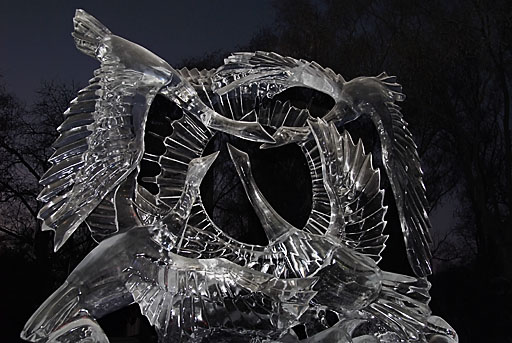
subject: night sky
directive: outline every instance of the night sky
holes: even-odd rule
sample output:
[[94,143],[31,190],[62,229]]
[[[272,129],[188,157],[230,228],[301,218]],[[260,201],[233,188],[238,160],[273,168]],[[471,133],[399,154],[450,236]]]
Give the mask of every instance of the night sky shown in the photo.
[[200,0],[176,1],[4,1],[0,3],[0,74],[7,89],[18,96],[22,101],[30,102],[34,100],[36,90],[41,87],[41,82],[53,80],[67,82],[74,81],[84,86],[99,63],[76,50],[71,34],[73,28],[72,19],[76,8],[81,8],[93,15],[109,28],[113,33],[137,43],[149,49],[174,66],[186,58],[200,57],[207,53],[219,50],[232,52],[247,43],[256,31],[275,20],[270,0],[250,1],[224,0],[216,1]]
[[[71,35],[75,10],[83,9],[95,17],[117,35],[139,44],[157,54],[172,66],[181,67],[184,60],[197,59],[218,52],[228,53],[242,50],[260,29],[275,28],[279,18],[272,3],[280,0],[187,0],[147,1],[49,0],[45,1],[5,0],[0,2],[0,87],[18,98],[28,112],[37,101],[37,92],[46,81],[69,85],[73,82],[75,87],[84,87],[99,65],[97,61],[77,50]],[[501,337],[500,329],[509,334],[510,311],[502,304],[511,302],[502,300],[511,297],[510,281],[497,272],[502,268],[509,273],[510,264],[499,254],[509,248],[510,241],[498,239],[493,246],[507,249],[493,251],[480,250],[473,261],[445,261],[441,259],[434,261],[436,273],[430,279],[433,283],[431,304],[434,314],[442,316],[457,329],[462,337],[480,338],[494,335]],[[11,281],[3,283],[0,293],[14,295],[4,299],[9,311],[1,308],[0,313],[10,313],[8,320],[0,321],[0,332],[7,332],[6,327],[16,339],[30,312],[44,300],[58,276],[50,275],[45,279],[42,271],[53,270],[52,258],[39,259],[28,265],[19,258],[18,264],[0,258]],[[463,246],[469,242],[456,234],[473,235],[463,225],[473,230],[472,216],[462,217],[473,213],[460,210],[464,194],[462,188],[467,179],[461,179],[459,189],[444,198],[430,215],[433,236],[438,240],[446,234],[447,242]],[[468,61],[457,59],[468,39],[462,34],[454,49],[449,49],[455,57],[440,58],[429,55],[425,57],[456,65],[463,62],[461,69],[455,68],[454,76],[459,69],[462,76],[469,66],[479,72],[495,72],[494,66],[479,65],[471,59],[480,54],[487,56],[485,51],[473,51]],[[394,218],[389,210],[386,220],[390,220],[385,232],[401,244],[389,244],[384,253],[388,258],[397,256],[396,260],[384,258],[381,266],[401,260],[407,263],[396,212]],[[448,29],[458,26],[456,20],[449,15],[445,31],[434,30],[437,46],[425,49],[445,56],[444,48],[451,45],[451,39],[459,37]],[[441,100],[448,99],[442,86],[426,90],[426,94],[436,96],[432,104],[444,104]],[[496,239],[501,229],[505,235],[504,217],[486,223],[499,223],[485,239]],[[49,236],[35,235],[35,252],[45,251]],[[419,50],[415,64],[429,72],[434,70]],[[432,86],[438,78],[423,72],[413,76],[423,88],[422,75],[428,75],[426,85]],[[452,87],[468,78],[456,76],[446,87]],[[429,7],[419,0],[411,2],[423,11],[428,12]],[[432,3],[442,9],[451,8],[451,1]],[[309,13],[305,13],[307,25],[293,26],[301,34],[309,23]],[[482,92],[500,90],[499,86],[489,83]],[[440,114],[447,113],[457,120],[456,111],[441,109]],[[417,46],[404,39],[403,51]],[[436,148],[448,154],[456,150],[458,146],[445,150],[444,146]],[[486,205],[493,204],[494,198],[482,195]],[[467,113],[469,119],[467,127],[478,122]],[[397,269],[383,267],[386,271],[401,272],[399,263]],[[403,13],[408,13],[404,2],[397,2],[393,7],[404,4]],[[300,36],[301,42],[309,43],[308,36]],[[38,282],[36,291],[31,290],[34,280]],[[461,136],[456,143],[463,149]],[[377,6],[385,6],[386,2],[376,2]],[[404,30],[404,37],[414,37]],[[475,158],[472,162],[488,162]],[[489,45],[499,42],[488,39]],[[482,166],[493,166],[498,164],[489,163]],[[460,175],[465,170],[461,164]],[[494,97],[486,95],[490,102]],[[391,233],[393,221],[395,233]],[[459,132],[451,129],[445,132]],[[344,70],[334,70],[342,74]]]
[[[144,46],[164,59],[172,65],[176,65],[186,58],[200,57],[205,54],[217,51],[235,52],[246,44],[259,29],[272,24],[276,19],[271,0],[249,1],[226,0],[212,1],[204,0],[182,1],[129,1],[73,1],[5,1],[0,3],[0,68],[1,82],[22,101],[29,103],[36,99],[36,91],[40,88],[43,81],[74,82],[83,87],[92,76],[93,70],[99,66],[98,62],[78,51],[71,36],[73,26],[72,19],[76,8],[84,9],[105,24],[113,33]],[[444,231],[452,225],[453,207],[447,205],[438,207],[431,217],[434,231]]]

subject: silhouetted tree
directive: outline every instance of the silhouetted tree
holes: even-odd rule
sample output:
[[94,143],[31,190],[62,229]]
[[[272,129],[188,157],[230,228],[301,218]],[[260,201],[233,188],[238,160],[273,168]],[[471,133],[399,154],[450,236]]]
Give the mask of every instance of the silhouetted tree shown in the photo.
[[[512,199],[510,84],[512,61],[512,3],[508,1],[381,1],[377,0],[353,1],[335,0],[313,1],[306,0],[292,1],[275,1],[277,23],[255,35],[248,50],[268,50],[295,57],[316,61],[339,72],[347,79],[362,75],[375,75],[384,70],[397,76],[408,98],[403,104],[403,111],[417,142],[425,173],[425,181],[431,208],[449,202],[457,208],[457,223],[448,231],[435,234],[433,248],[436,259],[450,271],[436,276],[434,306],[444,307],[448,320],[453,319],[455,328],[462,331],[461,341],[503,341],[507,338],[504,328],[511,319],[507,304],[511,303]],[[473,304],[466,308],[448,298],[457,294]],[[493,312],[492,320],[475,314]],[[473,286],[461,291],[462,282],[471,282]],[[387,230],[393,229],[391,220]]]
[[76,87],[55,83],[46,83],[41,88],[38,99],[33,105],[24,105],[3,87],[0,88],[0,172],[2,176],[0,180],[0,265],[5,281],[0,284],[0,293],[4,294],[3,307],[9,310],[9,316],[2,316],[2,325],[5,341],[20,341],[19,334],[24,324],[29,317],[54,289],[60,285],[74,267],[92,247],[92,241],[87,233],[83,230],[73,237],[70,242],[57,253],[53,253],[53,234],[41,231],[37,215],[40,208],[37,197],[40,191],[39,180],[49,166],[47,161],[52,152],[51,145],[57,136],[57,128],[63,119],[63,114],[70,101],[76,94]]
[[[434,312],[443,316],[459,331],[461,342],[482,341],[510,341],[506,325],[512,321],[507,304],[511,304],[512,256],[512,153],[510,88],[512,61],[512,2],[504,0],[435,1],[399,0],[388,1],[376,0],[275,0],[276,23],[258,33],[243,50],[267,50],[294,57],[315,61],[340,73],[347,79],[363,75],[376,75],[383,71],[396,75],[408,98],[403,104],[403,111],[417,142],[425,173],[425,181],[431,208],[451,202],[457,207],[457,222],[449,231],[435,235],[433,248],[435,256],[445,267],[434,276],[433,303]],[[0,186],[0,238],[3,244],[3,250],[37,264],[45,271],[63,268],[63,263],[74,264],[60,255],[51,255],[51,235],[40,233],[36,216],[38,209],[36,198],[39,188],[37,181],[47,167],[51,143],[57,135],[55,128],[59,125],[68,102],[76,94],[74,89],[53,84],[44,87],[37,105],[28,108],[22,105],[4,89],[0,89],[0,170],[3,174]],[[230,189],[236,175],[225,175],[224,171],[232,168],[226,158],[226,165],[220,166],[212,180],[215,198],[208,199],[213,212],[226,213],[220,206],[232,204],[227,211],[243,224],[242,215],[251,209],[246,205],[241,206]],[[202,58],[182,62],[189,67],[210,68],[219,65],[224,53],[213,53]],[[393,230],[398,243],[387,247],[386,254],[396,254],[402,244],[398,227],[390,209],[388,231]],[[63,248],[64,253],[83,241],[87,234],[74,236]],[[379,147],[374,137],[370,134],[361,134],[370,149]],[[369,126],[351,127],[355,131],[364,131]]]

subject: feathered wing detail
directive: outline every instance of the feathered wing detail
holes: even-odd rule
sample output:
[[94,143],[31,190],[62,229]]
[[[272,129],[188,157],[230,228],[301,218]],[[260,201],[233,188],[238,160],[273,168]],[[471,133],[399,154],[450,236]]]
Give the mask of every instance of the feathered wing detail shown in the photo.
[[136,226],[141,226],[142,223],[135,212],[133,201],[135,197],[134,193],[136,185],[136,169],[129,176],[106,195],[93,211],[89,215],[85,221],[94,240],[98,243],[104,239],[118,233],[124,232]]
[[316,140],[322,166],[323,182],[324,187],[318,190],[319,194],[325,193],[330,203],[330,221],[326,233],[339,239],[354,250],[370,257],[379,262],[388,236],[383,234],[386,223],[384,217],[388,207],[383,205],[384,191],[380,189],[380,172],[372,167],[371,154],[365,154],[361,139],[356,146],[346,130],[340,135],[333,123],[328,124],[322,119],[308,122]]
[[272,334],[276,327],[286,328],[292,325],[308,307],[309,302],[316,293],[312,288],[316,278],[280,280],[266,274],[242,267],[222,259],[207,259],[197,260],[175,255],[171,253],[168,260],[155,260],[147,256],[139,255],[128,272],[130,273],[126,286],[151,324],[155,326],[160,336],[178,341],[190,336],[201,337],[202,333],[208,334],[210,329],[231,327],[242,328],[262,334]]
[[431,314],[431,311],[428,305],[430,298],[429,290],[431,285],[426,278],[416,278],[404,275],[387,272],[382,272],[382,289],[379,298],[373,303],[368,306],[364,311],[370,313],[378,319],[383,327],[400,336],[401,341],[414,342],[421,341],[424,335],[428,319]]
[[111,34],[109,30],[93,17],[81,10],[77,10],[74,20],[74,29],[73,36],[78,49],[100,61],[101,67],[95,71],[94,76],[89,85],[80,91],[65,113],[65,120],[59,128],[60,135],[53,145],[56,150],[50,160],[53,165],[45,174],[40,181],[44,188],[38,198],[46,203],[39,213],[39,217],[44,220],[43,230],[55,230],[55,250],[59,249],[76,229],[115,187],[137,167],[144,150],[143,136],[145,122],[151,101],[160,88],[172,79],[172,69],[167,63],[144,48]]
[[274,97],[274,95],[294,86],[302,86],[309,87],[337,98],[339,88],[338,83],[343,82],[343,78],[328,68],[324,68],[315,62],[310,62],[289,57],[284,57],[275,53],[258,51],[253,53],[242,52],[233,54],[224,60],[224,66],[220,67],[212,77],[214,90],[219,94],[224,94],[238,87],[248,90],[256,86],[258,96]]
[[116,216],[114,200],[115,190],[113,190],[104,197],[103,199],[85,220],[93,239],[97,242],[99,242],[108,237],[118,232],[118,228],[116,224]]
[[[145,177],[142,181],[152,183],[158,186],[158,195],[153,195],[139,185],[134,199],[138,214],[143,220],[146,225],[152,224],[165,212],[175,206],[181,195],[185,182],[188,166],[191,160],[201,155],[212,134],[196,117],[184,113],[182,117],[172,122],[172,133],[166,137],[157,137],[163,142],[165,150],[161,156],[149,156],[145,153],[143,159],[150,159],[158,162],[161,170],[159,174],[153,177]],[[215,225],[206,213],[200,199],[193,205],[179,252],[175,247],[169,247],[173,253],[178,253],[182,256],[200,259],[222,257],[243,266],[250,264],[254,269],[258,269],[255,264],[261,264],[261,270],[271,270],[280,263],[276,256],[267,256],[263,252],[264,247],[242,243],[233,239]]]
[[212,135],[210,131],[195,117],[184,114],[180,119],[175,121],[171,124],[173,128],[173,133],[163,140],[165,151],[163,155],[158,157],[158,162],[162,172],[153,178],[144,178],[145,181],[155,182],[159,186],[158,200],[170,207],[174,206],[181,194],[185,179],[187,169],[190,162],[201,155],[204,148]]
[[398,106],[388,103],[384,112],[391,114],[393,130],[393,139],[392,154],[388,155],[389,163],[386,167],[397,205],[409,261],[416,275],[425,276],[431,274],[431,252],[429,246],[432,242],[430,234],[431,224],[427,213],[428,203],[425,194],[426,190],[422,179],[423,175],[416,146],[408,129],[400,113]]
[[[257,86],[259,97],[272,97],[289,88],[296,86],[308,87],[329,95],[336,101],[336,106],[323,118],[329,122],[338,122],[342,124],[356,119],[362,115],[370,115],[378,131],[381,141],[384,166],[391,183],[398,210],[409,261],[416,275],[425,276],[431,273],[430,261],[431,255],[429,247],[431,240],[429,232],[431,225],[426,212],[427,204],[418,155],[411,134],[396,102],[404,100],[401,86],[396,82],[396,78],[383,73],[376,77],[362,77],[346,82],[331,70],[322,68],[317,64],[280,56],[274,53],[258,52],[254,53],[237,53],[227,58],[224,65],[212,76],[214,90],[221,95],[239,87],[247,90]],[[290,132],[286,132],[289,137],[282,141],[295,142],[307,138],[307,132],[295,132],[290,137]],[[279,138],[274,137],[279,146],[283,144]]]
[[215,71],[215,69],[208,69],[198,70],[197,68],[189,69],[185,67],[177,71],[182,79],[186,80],[189,84],[195,87],[206,85],[211,85],[211,78]]
[[431,242],[430,233],[431,226],[427,212],[428,205],[425,194],[425,189],[422,178],[423,174],[421,167],[416,145],[400,111],[400,107],[395,104],[396,101],[403,101],[405,97],[401,92],[401,86],[397,84],[395,78],[383,73],[376,77],[357,78],[345,84],[342,93],[342,98],[348,102],[354,111],[369,115],[376,127],[380,137],[382,152],[382,158],[394,195],[410,264],[416,275],[423,276],[431,274],[431,268],[430,264],[431,254],[429,246]]

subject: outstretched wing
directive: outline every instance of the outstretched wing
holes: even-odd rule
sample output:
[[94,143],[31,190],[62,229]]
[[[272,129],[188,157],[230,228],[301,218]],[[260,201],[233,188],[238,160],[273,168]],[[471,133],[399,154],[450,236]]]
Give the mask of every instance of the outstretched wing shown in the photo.
[[277,279],[270,275],[239,266],[224,259],[191,259],[170,253],[171,260],[156,260],[140,254],[135,258],[133,266],[127,272],[131,274],[127,281],[126,286],[151,324],[155,326],[161,336],[174,341],[180,341],[191,336],[200,336],[205,331],[230,327],[243,328],[247,334],[256,331],[271,332],[277,329],[285,329],[292,325],[308,307],[316,292],[311,289],[317,278],[291,279]]
[[[257,87],[259,96],[271,97],[291,87],[298,86],[308,87],[330,95],[336,102],[335,107],[323,118],[327,121],[334,121],[342,124],[356,119],[362,115],[369,115],[374,123],[380,136],[384,165],[394,193],[406,246],[409,261],[416,275],[423,276],[431,273],[430,259],[431,255],[429,247],[431,240],[429,231],[431,226],[426,210],[427,204],[417,149],[406,123],[395,101],[402,101],[405,97],[401,92],[401,87],[394,78],[384,73],[376,77],[362,77],[346,82],[329,69],[325,69],[314,63],[280,56],[274,53],[257,52],[234,54],[225,60],[225,66],[221,67],[213,77],[218,94],[226,93],[237,87],[246,88]],[[293,135],[299,139],[308,135]],[[292,136],[290,142],[294,141]]]
[[416,275],[423,276],[431,274],[430,260],[431,256],[429,245],[431,243],[430,232],[431,225],[426,210],[428,206],[425,194],[425,188],[422,179],[423,175],[416,146],[398,105],[394,101],[403,101],[405,97],[401,92],[402,88],[396,82],[396,78],[383,73],[376,77],[363,77],[352,80],[343,86],[342,95],[343,100],[347,101],[354,111],[370,116],[379,133],[382,150],[382,158],[394,195],[410,264]]
[[220,67],[212,77],[214,89],[218,94],[224,94],[238,87],[242,87],[249,90],[255,86],[257,90],[257,95],[271,97],[278,93],[295,86],[305,86],[327,94],[337,98],[339,91],[338,83],[344,81],[341,75],[334,73],[331,69],[322,67],[315,62],[310,62],[289,57],[284,57],[272,52],[267,52],[259,51],[252,53],[241,52],[233,54],[224,60],[224,66]]
[[136,168],[144,151],[144,127],[149,107],[158,90],[169,82],[172,77],[172,68],[164,61],[144,48],[112,34],[109,30],[93,17],[81,10],[77,10],[74,19],[74,29],[73,36],[78,49],[101,62],[101,67],[96,71],[88,86],[81,90],[65,113],[65,121],[58,129],[60,134],[53,146],[56,150],[50,159],[52,165],[40,181],[44,187],[38,199],[46,203],[39,213],[39,217],[44,221],[42,230],[55,230],[55,250],[59,249],[76,229],[105,197],[110,192]]
[[388,236],[383,234],[386,223],[384,217],[388,207],[383,205],[384,191],[380,189],[380,171],[373,168],[371,154],[365,154],[361,139],[355,146],[349,133],[345,131],[340,135],[333,123],[328,124],[322,119],[308,121],[317,143],[322,169],[322,181],[324,188],[316,191],[320,193],[325,192],[330,202],[330,221],[326,234],[339,238],[348,246],[359,252],[372,258],[378,263],[381,258],[381,253],[384,249]]

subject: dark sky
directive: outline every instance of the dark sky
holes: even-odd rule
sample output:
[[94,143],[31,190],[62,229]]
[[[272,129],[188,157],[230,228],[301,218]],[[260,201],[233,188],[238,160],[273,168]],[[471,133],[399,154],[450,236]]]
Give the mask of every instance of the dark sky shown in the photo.
[[[17,0],[0,2],[0,74],[8,90],[16,95],[23,101],[29,103],[35,99],[36,91],[44,80],[53,80],[67,82],[74,81],[83,86],[92,77],[92,73],[99,65],[95,60],[79,52],[76,48],[70,34],[73,28],[72,19],[76,8],[82,8],[97,18],[114,33],[146,47],[173,65],[186,58],[199,57],[206,53],[218,50],[227,51],[237,51],[238,47],[248,43],[253,34],[262,27],[273,23],[276,18],[270,0],[247,1],[242,0],[134,1],[81,1],[77,0],[63,1],[26,1]],[[435,232],[444,232],[453,220],[453,206],[438,206],[431,217]]]
[[0,74],[7,89],[24,101],[31,102],[43,80],[54,80],[68,82],[72,80],[83,86],[91,76],[93,71],[98,65],[93,59],[77,51],[70,34],[73,28],[72,19],[76,8],[82,8],[97,18],[114,33],[137,43],[149,49],[173,65],[177,64],[184,58],[197,57],[216,50],[233,51],[247,43],[255,32],[265,25],[271,24],[274,20],[273,8],[270,0],[246,1],[235,0],[141,1],[31,1],[15,0],[0,2]]

